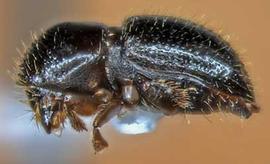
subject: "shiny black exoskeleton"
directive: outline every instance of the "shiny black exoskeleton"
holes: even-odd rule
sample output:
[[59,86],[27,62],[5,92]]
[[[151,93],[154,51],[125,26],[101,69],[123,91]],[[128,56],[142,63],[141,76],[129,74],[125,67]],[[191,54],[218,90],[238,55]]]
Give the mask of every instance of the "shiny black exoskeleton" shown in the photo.
[[252,88],[243,64],[229,44],[216,34],[200,25],[194,23],[190,21],[172,17],[158,16],[134,16],[127,19],[121,27],[109,27],[102,24],[90,23],[63,23],[55,26],[48,30],[35,41],[25,54],[19,67],[18,84],[24,87],[37,122],[43,126],[47,133],[57,132],[63,128],[64,121],[68,119],[74,129],[78,131],[87,130],[85,125],[78,115],[96,115],[93,125],[93,142],[95,150],[99,151],[108,145],[101,135],[99,129],[111,117],[120,113],[123,106],[127,109],[139,105],[147,106],[152,111],[161,112],[167,115],[179,113],[187,113],[200,112],[207,113],[217,111],[229,111],[247,119],[257,109]]

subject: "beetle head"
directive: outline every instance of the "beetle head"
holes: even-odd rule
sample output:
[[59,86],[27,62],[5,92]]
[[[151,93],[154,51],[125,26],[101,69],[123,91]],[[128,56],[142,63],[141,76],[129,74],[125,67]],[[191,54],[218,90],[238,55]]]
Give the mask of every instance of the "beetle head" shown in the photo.
[[47,133],[49,133],[54,129],[58,129],[64,122],[66,117],[70,116],[70,120],[75,120],[75,124],[80,124],[78,130],[86,128],[84,126],[73,113],[68,113],[71,107],[67,105],[64,100],[66,95],[71,94],[79,94],[90,95],[94,93],[97,88],[102,88],[106,86],[105,62],[107,50],[103,39],[106,34],[106,27],[100,24],[62,23],[51,28],[38,38],[25,53],[19,66],[18,80],[17,84],[24,87],[34,114],[36,121],[42,125]]

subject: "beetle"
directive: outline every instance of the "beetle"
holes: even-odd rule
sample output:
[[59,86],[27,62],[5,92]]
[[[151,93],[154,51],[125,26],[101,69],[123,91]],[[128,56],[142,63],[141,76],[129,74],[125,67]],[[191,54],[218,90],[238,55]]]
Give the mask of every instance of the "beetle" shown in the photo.
[[172,115],[180,113],[208,113],[221,111],[230,112],[245,118],[249,117],[254,112],[258,112],[253,89],[244,65],[239,58],[235,50],[221,36],[206,28],[189,20],[169,16],[143,15],[141,16],[132,16],[126,19],[121,27],[113,27],[98,23],[82,23],[68,22],[59,24],[50,28],[36,40],[26,52],[19,66],[18,85],[23,86],[36,121],[43,127],[48,134],[63,128],[65,120],[68,119],[72,127],[77,131],[87,130],[86,125],[79,115],[96,115],[93,122],[93,146],[97,153],[109,145],[101,135],[100,129],[110,118],[121,113],[121,108],[130,109],[138,105],[146,106],[149,110],[167,115]]

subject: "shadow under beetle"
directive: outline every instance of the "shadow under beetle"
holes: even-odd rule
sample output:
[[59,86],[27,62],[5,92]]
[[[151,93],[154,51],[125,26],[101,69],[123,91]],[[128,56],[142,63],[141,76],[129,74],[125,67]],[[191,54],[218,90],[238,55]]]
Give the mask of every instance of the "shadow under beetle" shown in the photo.
[[209,113],[217,111],[231,112],[247,119],[252,113],[258,111],[250,81],[245,70],[244,65],[229,44],[216,34],[200,25],[184,19],[164,16],[133,16],[126,19],[121,27],[109,27],[102,24],[92,23],[65,23],[59,24],[49,29],[35,41],[26,52],[19,66],[18,85],[23,86],[33,111],[36,122],[42,125],[47,133],[57,132],[63,128],[65,120],[68,119],[72,127],[77,131],[87,130],[85,123],[78,115],[88,116],[95,114],[93,125],[93,143],[95,151],[97,152],[108,146],[100,131],[100,127],[108,121],[112,116],[123,114],[122,107],[128,109],[138,105],[143,105],[153,112],[160,112],[166,115],[171,115],[179,113]]

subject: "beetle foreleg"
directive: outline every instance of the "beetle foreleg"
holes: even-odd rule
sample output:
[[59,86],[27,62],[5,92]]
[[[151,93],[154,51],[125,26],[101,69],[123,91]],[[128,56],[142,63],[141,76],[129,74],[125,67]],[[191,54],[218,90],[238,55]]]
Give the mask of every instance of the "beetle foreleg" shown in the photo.
[[68,116],[71,125],[73,129],[74,129],[79,132],[84,130],[87,131],[86,125],[85,124],[81,118],[79,118],[76,112],[72,110],[69,110],[67,113],[67,118]]

